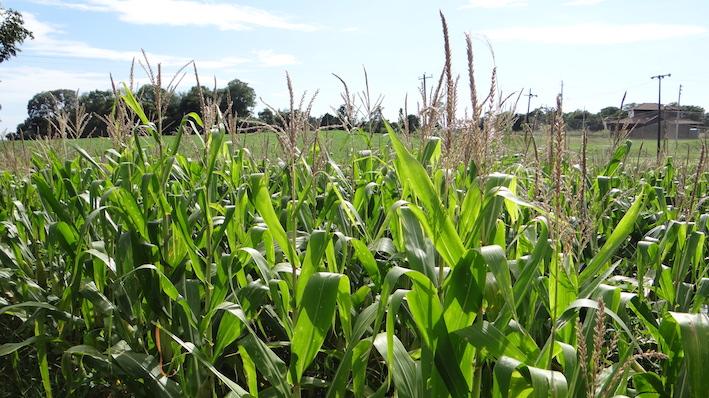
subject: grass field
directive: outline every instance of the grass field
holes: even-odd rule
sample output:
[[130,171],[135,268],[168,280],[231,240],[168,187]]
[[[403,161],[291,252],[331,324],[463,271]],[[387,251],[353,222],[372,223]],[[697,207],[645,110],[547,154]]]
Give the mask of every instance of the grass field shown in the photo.
[[[0,141],[0,169],[13,169],[13,158],[26,159],[34,153],[43,153],[50,147],[69,158],[75,154],[74,146],[80,147],[93,156],[99,157],[114,145],[110,138],[91,138],[45,141]],[[349,154],[364,149],[385,149],[388,142],[387,136],[382,134],[372,134],[370,146],[368,134],[351,134],[341,130],[320,132],[319,140],[336,161],[340,162],[349,158]],[[247,148],[256,159],[276,159],[281,153],[277,138],[274,133],[251,133],[237,135],[237,146]],[[663,149],[666,145],[667,155],[673,157],[678,162],[695,162],[699,159],[702,139],[688,139],[663,141]],[[607,133],[594,133],[589,136],[587,152],[589,163],[596,165],[605,163],[611,156],[611,139]],[[635,139],[626,162],[645,164],[653,163],[656,159],[656,141]],[[181,145],[181,153],[190,156],[196,156],[202,149],[200,137],[192,135],[183,138]],[[505,154],[520,153],[525,151],[523,135],[508,135],[504,140]],[[582,140],[580,132],[570,132],[567,137],[568,149],[571,161],[581,154]],[[534,136],[540,156],[544,156],[548,138],[538,131]],[[163,138],[167,146],[174,144],[175,136],[167,136]],[[146,147],[150,147],[154,140],[145,136],[142,141]],[[531,145],[528,154],[533,157]],[[20,160],[20,165],[29,163]]]
[[[13,169],[12,159],[27,159],[34,153],[44,153],[51,147],[58,153],[66,157],[73,157],[76,153],[73,147],[80,147],[93,156],[99,157],[115,145],[110,138],[103,137],[44,141],[0,141],[0,169]],[[363,134],[349,134],[344,131],[322,131],[319,137],[320,141],[328,150],[333,158],[339,161],[348,158],[350,152],[369,148],[369,135]],[[256,159],[276,159],[282,152],[275,133],[249,133],[236,136],[236,146],[247,148]],[[181,144],[180,152],[188,156],[195,156],[199,154],[203,145],[200,137],[193,135],[183,137]],[[381,134],[372,134],[371,139],[371,148],[378,148],[387,142],[386,136]],[[155,141],[149,137],[143,137],[141,141],[144,147],[151,147]],[[164,136],[164,144],[169,146],[174,144],[175,136]],[[29,162],[20,161],[20,166]]]

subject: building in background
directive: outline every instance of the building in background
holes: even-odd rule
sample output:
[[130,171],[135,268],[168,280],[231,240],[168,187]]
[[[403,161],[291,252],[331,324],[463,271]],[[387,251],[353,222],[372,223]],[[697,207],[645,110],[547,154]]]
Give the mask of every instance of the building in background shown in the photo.
[[[628,116],[623,118],[611,119],[604,121],[608,130],[613,134],[617,134],[620,132],[627,132],[629,138],[650,139],[656,139],[658,126],[658,108],[657,103],[643,103],[633,106],[628,112]],[[661,119],[661,139],[687,139],[698,138],[703,129],[703,122],[692,119],[678,107],[670,105],[662,105]]]

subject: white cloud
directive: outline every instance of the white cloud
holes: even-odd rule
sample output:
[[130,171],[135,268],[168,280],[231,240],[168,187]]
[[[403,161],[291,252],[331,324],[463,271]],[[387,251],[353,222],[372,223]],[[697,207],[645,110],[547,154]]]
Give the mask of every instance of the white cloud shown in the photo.
[[607,0],[573,0],[565,3],[564,4],[564,5],[573,6],[581,6],[596,5],[604,2]]
[[528,2],[525,0],[469,0],[468,3],[463,8],[496,8],[519,7],[526,6]]
[[703,34],[708,31],[705,27],[693,25],[665,24],[633,24],[615,25],[600,23],[588,23],[568,26],[511,27],[487,30],[482,33],[492,40],[499,41],[514,41],[533,42],[549,44],[623,44],[685,37]]
[[270,67],[283,66],[297,64],[298,62],[295,56],[288,54],[275,53],[274,51],[270,50],[260,50],[255,52],[257,58],[259,63],[263,66]]
[[[37,55],[55,57],[94,59],[113,61],[130,62],[134,59],[139,60],[144,59],[140,50],[133,51],[119,50],[96,47],[84,42],[64,39],[60,36],[64,33],[56,26],[42,22],[31,13],[22,13],[27,26],[33,33],[35,38],[26,44],[27,51]],[[196,59],[197,65],[204,69],[219,69],[228,68],[250,62],[245,58],[231,56],[218,59]],[[181,66],[187,64],[192,59],[157,53],[146,52],[150,63],[160,63],[164,66]]]
[[265,10],[253,7],[224,2],[192,0],[89,0],[70,2],[64,2],[52,0],[35,0],[35,2],[79,10],[115,13],[121,21],[134,24],[147,25],[190,26],[215,27],[221,30],[245,30],[259,27],[301,31],[315,31],[319,27],[309,24],[292,22],[287,18],[273,14]]

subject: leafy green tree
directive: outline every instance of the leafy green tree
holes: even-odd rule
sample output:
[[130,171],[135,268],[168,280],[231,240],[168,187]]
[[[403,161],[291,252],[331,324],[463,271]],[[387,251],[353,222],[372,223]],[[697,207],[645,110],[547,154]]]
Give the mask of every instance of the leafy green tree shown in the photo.
[[407,120],[409,127],[410,131],[415,131],[419,129],[421,125],[420,119],[419,116],[413,114],[409,114],[408,116],[407,114]]
[[[688,119],[700,122],[702,122],[704,118],[705,113],[705,109],[702,107],[694,105],[679,105],[679,111],[683,119]],[[678,103],[674,102],[668,105],[676,107]]]
[[270,108],[265,108],[260,112],[258,112],[257,116],[260,121],[267,124],[272,125],[276,124],[276,116]]
[[532,110],[529,116],[529,123],[535,128],[540,128],[541,126],[550,124],[553,119],[554,115],[556,111],[556,108],[543,106]]
[[[160,89],[160,102],[163,127],[163,133],[168,132],[171,127],[175,127],[181,118],[178,111],[179,107],[179,100],[177,96],[172,94],[164,89]],[[148,118],[156,122],[158,118],[158,99],[156,95],[156,91],[154,85],[147,84],[140,87],[136,93],[136,96],[141,103]]]
[[631,110],[636,107],[638,106],[638,104],[633,102],[632,103],[628,103],[623,105],[622,110],[627,111]]
[[218,96],[220,99],[220,109],[225,110],[230,100],[232,104],[232,112],[236,112],[237,116],[242,118],[250,116],[252,110],[256,103],[256,95],[254,90],[246,83],[238,79],[234,79],[229,82],[226,87],[218,90]]
[[22,43],[28,38],[33,39],[33,33],[24,27],[24,21],[22,15],[15,10],[2,8],[0,3],[0,63],[8,60],[16,54],[19,50],[18,45]]
[[33,39],[34,37],[31,31],[24,27],[24,20],[22,14],[12,9],[5,9],[0,6],[0,63],[6,61],[15,56],[20,49],[17,47],[21,44],[28,38]]
[[526,114],[517,114],[517,112],[514,116],[513,121],[511,128],[513,132],[519,132],[524,130],[524,126]]
[[320,126],[321,126],[326,129],[332,129],[336,128],[341,125],[341,123],[340,119],[336,116],[329,113],[325,113],[320,119]]
[[85,133],[87,137],[107,136],[106,126],[103,117],[108,116],[111,112],[115,102],[115,98],[113,92],[109,90],[94,90],[81,95],[79,99],[79,104],[84,106],[86,112],[91,115],[86,126]]
[[581,129],[584,119],[589,113],[585,111],[577,110],[576,111],[570,112],[564,114],[564,123],[566,128],[572,130],[577,130]]
[[610,106],[601,109],[597,115],[603,119],[610,118],[615,118],[626,117],[627,115],[627,111],[622,110],[619,108],[614,106]]
[[383,116],[383,110],[381,106],[377,106],[372,112],[370,116],[368,121],[362,121],[361,126],[364,129],[369,133],[385,133],[384,122],[388,120]]
[[199,96],[203,94],[206,98],[213,96],[212,90],[202,85],[200,94],[200,87],[196,86],[193,86],[186,92],[180,95],[178,99],[178,107],[177,112],[181,119],[181,117],[189,113],[194,112],[202,116],[202,101]]
[[46,91],[36,94],[33,98],[28,101],[27,109],[28,113],[28,118],[16,128],[18,131],[22,130],[25,138],[37,138],[47,136],[53,134],[49,120],[55,116],[58,111],[64,110],[70,112],[76,109],[78,102],[76,91],[65,89],[56,89],[58,90]]

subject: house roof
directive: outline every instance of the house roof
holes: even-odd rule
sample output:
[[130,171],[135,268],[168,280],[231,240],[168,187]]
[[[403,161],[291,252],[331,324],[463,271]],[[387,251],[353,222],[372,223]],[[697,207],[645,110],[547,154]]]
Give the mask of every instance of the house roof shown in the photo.
[[[656,111],[658,107],[658,103],[640,103],[642,104],[638,104],[632,108],[632,110],[637,111]],[[677,108],[673,106],[669,105],[662,105],[662,110],[676,110]]]
[[657,115],[650,115],[652,116],[638,117],[638,116],[631,118],[625,118],[613,120],[609,120],[607,123],[611,124],[626,125],[641,125],[649,123],[657,119]]

